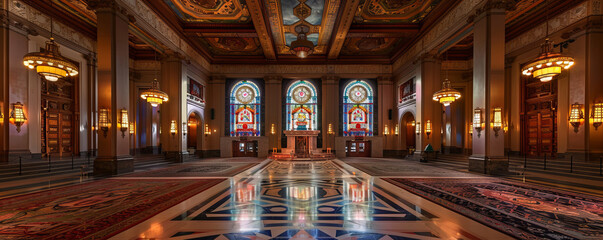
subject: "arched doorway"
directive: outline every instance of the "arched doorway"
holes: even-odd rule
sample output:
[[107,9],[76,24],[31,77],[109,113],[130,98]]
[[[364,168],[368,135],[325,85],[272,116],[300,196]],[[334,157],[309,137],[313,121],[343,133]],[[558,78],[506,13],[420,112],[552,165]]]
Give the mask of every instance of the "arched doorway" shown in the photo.
[[187,147],[188,151],[194,153],[194,154],[199,153],[201,149],[197,146],[201,146],[201,133],[200,132],[202,129],[201,125],[200,127],[201,121],[200,117],[197,113],[192,112],[189,116],[187,123],[187,133],[188,131],[187,140]]
[[407,150],[413,148],[411,149],[416,149],[416,143],[415,128],[416,124],[415,119],[412,113],[408,112],[403,115],[402,120],[402,124],[400,125],[404,126],[403,131],[403,135],[405,139],[405,146]]

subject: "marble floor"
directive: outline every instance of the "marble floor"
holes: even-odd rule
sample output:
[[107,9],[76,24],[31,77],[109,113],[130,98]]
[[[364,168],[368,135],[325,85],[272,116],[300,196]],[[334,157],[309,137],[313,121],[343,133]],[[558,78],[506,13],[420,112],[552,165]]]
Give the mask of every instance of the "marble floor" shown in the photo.
[[573,192],[530,183],[457,171],[405,160],[366,158],[352,158],[323,161],[281,161],[245,158],[203,160],[153,169],[51,189],[0,198],[0,239],[103,239],[136,240],[171,239],[184,240],[217,239],[495,239],[603,239],[603,200],[600,196],[582,192]]
[[385,182],[362,172],[341,161],[328,161],[300,162],[278,161],[267,162],[264,167],[252,169],[242,173],[115,236],[111,239],[512,239],[509,236]]

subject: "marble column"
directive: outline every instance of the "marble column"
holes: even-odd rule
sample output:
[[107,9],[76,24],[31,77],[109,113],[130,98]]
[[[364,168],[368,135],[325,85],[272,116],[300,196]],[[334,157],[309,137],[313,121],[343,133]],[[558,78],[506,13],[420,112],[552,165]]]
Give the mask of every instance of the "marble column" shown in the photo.
[[[264,128],[265,136],[268,136],[269,140],[269,149],[270,151],[274,148],[280,149],[280,143],[282,135],[283,130],[282,121],[282,102],[281,98],[282,94],[282,77],[278,75],[269,75],[264,77],[265,85],[265,91],[261,94],[265,94],[265,120],[263,128]],[[273,123],[274,125],[274,134],[271,132]]]
[[109,109],[110,126],[106,133],[100,133],[98,139],[98,156],[94,162],[94,175],[113,175],[134,171],[133,159],[129,152],[129,138],[122,135],[118,125],[120,118],[119,113],[121,109],[129,109],[129,61],[128,30],[129,20],[123,9],[113,0],[97,0],[89,2],[89,7],[95,10],[97,19],[98,83],[98,109],[105,108]]
[[85,114],[88,114],[87,129],[86,128],[87,133],[88,141],[87,139],[88,147],[88,155],[92,156],[96,155],[97,143],[97,131],[92,126],[98,126],[98,123],[96,122],[97,96],[96,98],[97,90],[97,76],[96,72],[97,66],[97,59],[95,54],[85,55],[87,62],[87,67],[88,69],[86,79],[88,82],[88,97],[87,102],[89,111]]
[[[442,85],[440,77],[441,73],[441,61],[433,54],[428,53],[421,56],[420,77],[417,78],[417,83],[416,87],[417,91],[417,114],[416,121],[420,126],[421,133],[417,137],[416,145],[417,145],[415,156],[421,156],[420,154],[429,143],[432,146],[434,151],[440,151],[442,139],[441,131],[442,123],[442,104],[433,101],[432,97],[434,93],[440,89]],[[426,123],[429,119],[431,123],[431,133],[427,136],[426,129]]]
[[[327,148],[331,148],[333,153],[335,150],[335,137],[340,136],[341,132],[339,131],[340,127],[340,109],[339,100],[341,97],[339,91],[339,82],[340,78],[335,75],[326,75],[322,77],[322,123],[321,133],[323,141],[322,148],[325,152]],[[330,123],[332,126],[332,131],[335,133],[331,135],[328,134],[328,127]]]
[[[161,90],[167,93],[169,97],[169,101],[163,103],[160,107],[161,148],[167,159],[176,162],[183,162],[188,153],[186,147],[186,138],[183,133],[182,129],[187,121],[187,85],[188,81],[187,76],[187,62],[180,54],[174,53],[170,53],[161,61],[161,75],[160,86]],[[171,133],[171,127],[172,121],[175,121],[176,127],[176,133]]]
[[484,127],[479,135],[476,129],[473,133],[473,142],[472,155],[469,160],[469,171],[493,174],[506,174],[508,171],[508,163],[504,156],[504,134],[502,128],[497,135],[490,125],[493,117],[493,109],[496,107],[504,107],[505,91],[505,85],[504,81],[505,73],[505,6],[504,1],[499,1],[489,0],[483,7],[478,10],[474,19],[474,24],[473,99],[473,109],[477,108],[482,109]]

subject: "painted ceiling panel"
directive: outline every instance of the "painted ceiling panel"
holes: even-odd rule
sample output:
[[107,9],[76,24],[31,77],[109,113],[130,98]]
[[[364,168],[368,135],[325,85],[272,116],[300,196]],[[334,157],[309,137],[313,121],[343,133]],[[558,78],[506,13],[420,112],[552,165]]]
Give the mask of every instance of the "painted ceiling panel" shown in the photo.
[[243,0],[164,0],[164,1],[182,21],[192,23],[249,23],[251,19],[249,11]]
[[213,55],[233,56],[246,55],[264,55],[258,38],[229,37],[209,37],[207,38],[199,38],[199,42],[205,47],[210,50]]
[[[294,8],[302,2],[305,1],[291,0],[281,0],[281,7],[283,19],[283,25],[292,25],[301,20],[294,13]],[[324,0],[306,0],[305,4],[309,6],[311,10],[310,15],[304,20],[312,25],[319,25],[321,24],[324,6]]]
[[420,23],[442,0],[363,0],[356,14],[354,22],[358,24],[363,23]]
[[400,45],[402,38],[383,38],[385,37],[371,38],[367,37],[361,38],[355,38],[347,38],[344,43],[344,46],[341,52],[342,55],[356,56],[359,55],[388,55]]

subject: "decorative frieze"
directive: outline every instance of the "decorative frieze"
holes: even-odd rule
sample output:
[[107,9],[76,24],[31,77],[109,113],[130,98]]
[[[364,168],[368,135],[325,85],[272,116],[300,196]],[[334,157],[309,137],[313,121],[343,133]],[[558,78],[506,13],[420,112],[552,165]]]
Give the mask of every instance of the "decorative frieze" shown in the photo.
[[135,23],[136,20],[133,15],[129,14],[126,9],[121,6],[120,5],[116,0],[88,0],[87,2],[87,6],[89,10],[92,10],[97,11],[103,9],[109,9],[121,14],[126,17],[131,23]]
[[493,10],[498,10],[511,11],[515,10],[516,6],[516,1],[514,0],[487,0],[485,4],[481,7],[475,10],[475,14],[469,16],[467,22],[468,23],[473,23],[475,20],[475,18],[483,14]]

